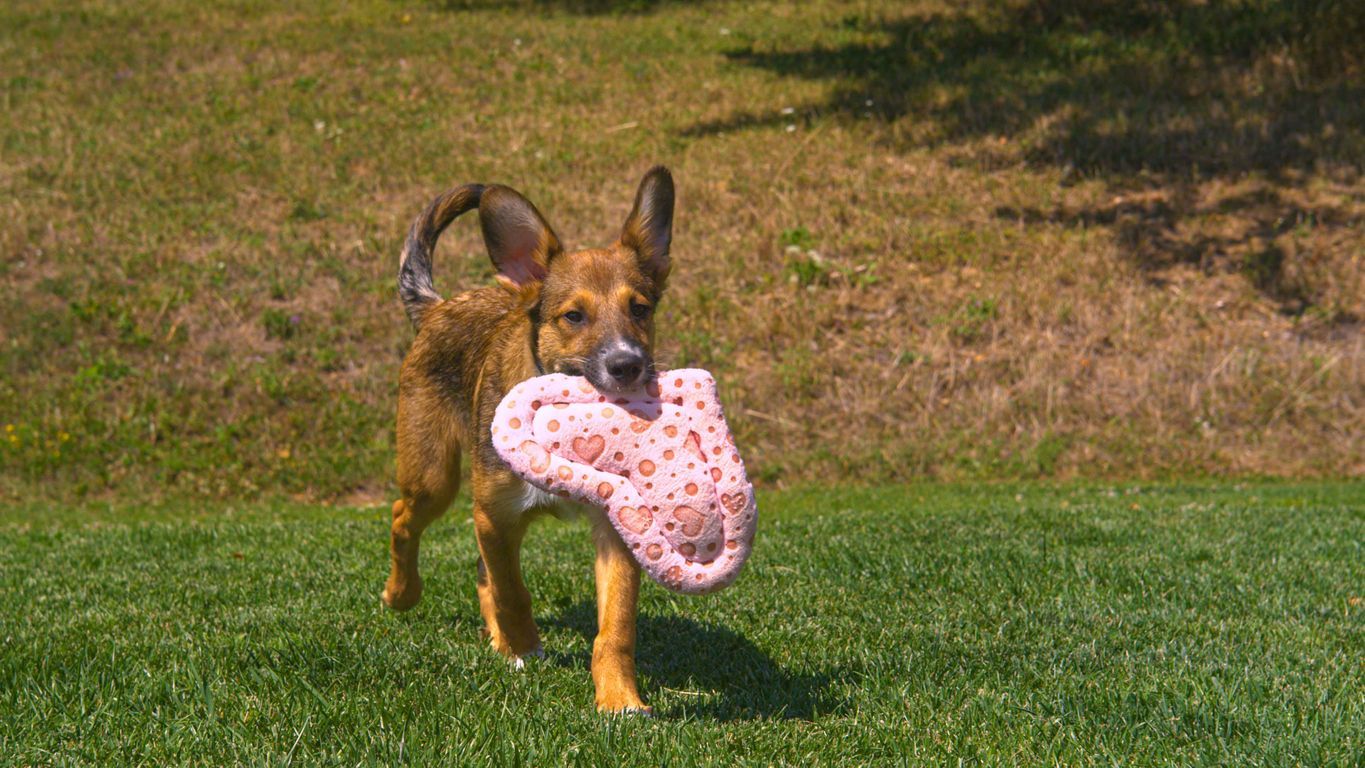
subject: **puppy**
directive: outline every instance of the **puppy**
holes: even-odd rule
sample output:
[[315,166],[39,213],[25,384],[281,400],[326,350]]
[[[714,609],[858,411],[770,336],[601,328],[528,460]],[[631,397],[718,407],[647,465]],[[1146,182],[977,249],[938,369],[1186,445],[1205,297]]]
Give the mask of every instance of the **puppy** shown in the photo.
[[[495,452],[489,430],[496,407],[513,385],[549,371],[584,376],[604,394],[632,389],[653,378],[654,315],[668,276],[675,187],[668,170],[657,166],[645,174],[618,240],[608,247],[567,252],[536,206],[507,186],[464,185],[438,196],[411,226],[400,261],[399,294],[417,334],[401,368],[397,417],[397,476],[401,497],[392,505],[391,572],[383,592],[384,603],[399,611],[412,607],[422,594],[417,555],[422,532],[451,505],[459,484],[461,452],[467,449],[471,466],[474,526],[478,549],[477,591],[486,634],[494,648],[519,666],[524,657],[542,653],[529,592],[523,582],[518,552],[530,521],[566,502],[527,485],[510,471]],[[594,539],[598,624],[591,665],[598,711],[650,711],[638,693],[634,658],[640,570],[601,510],[582,508],[591,520]],[[498,283],[442,300],[433,287],[431,255],[439,235],[456,217],[475,208]]]

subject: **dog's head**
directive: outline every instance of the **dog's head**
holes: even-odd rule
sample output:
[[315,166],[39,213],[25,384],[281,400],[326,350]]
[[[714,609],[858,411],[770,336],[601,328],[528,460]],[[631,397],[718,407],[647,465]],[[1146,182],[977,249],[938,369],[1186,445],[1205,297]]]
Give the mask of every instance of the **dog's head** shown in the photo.
[[532,322],[531,351],[544,371],[586,376],[600,391],[619,392],[636,387],[653,377],[654,314],[669,272],[674,193],[672,178],[666,168],[654,167],[642,180],[618,241],[606,248],[565,251],[547,221],[527,199],[506,186],[491,186],[484,191],[479,206],[481,229],[500,284],[515,295]]

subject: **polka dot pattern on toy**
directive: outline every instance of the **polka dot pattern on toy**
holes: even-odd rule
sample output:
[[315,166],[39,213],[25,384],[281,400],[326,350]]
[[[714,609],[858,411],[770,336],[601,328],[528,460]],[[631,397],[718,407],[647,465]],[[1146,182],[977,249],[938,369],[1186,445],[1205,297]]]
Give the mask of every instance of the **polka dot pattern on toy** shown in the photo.
[[492,428],[496,451],[521,478],[545,491],[601,507],[637,561],[652,579],[671,590],[692,594],[712,592],[733,582],[751,549],[757,522],[756,500],[716,395],[715,381],[707,371],[688,369],[663,372],[638,393],[604,396],[581,377],[553,374],[533,378],[514,387],[497,409]]

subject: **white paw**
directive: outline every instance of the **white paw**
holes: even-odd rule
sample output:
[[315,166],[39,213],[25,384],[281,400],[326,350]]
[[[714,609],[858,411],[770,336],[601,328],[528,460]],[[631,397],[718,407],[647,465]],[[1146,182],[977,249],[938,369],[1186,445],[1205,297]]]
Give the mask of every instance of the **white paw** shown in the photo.
[[515,656],[509,659],[512,666],[515,670],[521,670],[525,668],[527,659],[533,658],[538,659],[544,659],[546,654],[541,646],[537,646],[536,648],[529,652],[520,656]]
[[629,706],[618,709],[608,710],[599,710],[599,713],[612,717],[637,717],[652,718],[654,714],[652,707],[646,706]]

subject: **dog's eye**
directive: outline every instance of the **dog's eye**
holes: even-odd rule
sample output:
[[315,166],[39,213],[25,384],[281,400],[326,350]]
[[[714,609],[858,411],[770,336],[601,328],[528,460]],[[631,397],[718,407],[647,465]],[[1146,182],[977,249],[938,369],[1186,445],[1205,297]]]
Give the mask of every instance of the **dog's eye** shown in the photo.
[[630,306],[630,312],[633,318],[637,320],[642,320],[646,318],[650,311],[650,307],[644,304],[632,302]]
[[584,315],[581,311],[575,310],[571,310],[563,314],[563,318],[570,323],[576,325],[583,323],[585,319]]

